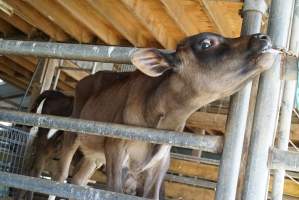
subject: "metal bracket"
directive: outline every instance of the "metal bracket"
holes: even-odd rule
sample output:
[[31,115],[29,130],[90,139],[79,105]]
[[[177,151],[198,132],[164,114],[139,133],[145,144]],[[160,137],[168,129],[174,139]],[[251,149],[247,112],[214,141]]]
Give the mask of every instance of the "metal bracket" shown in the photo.
[[247,0],[244,4],[243,8],[243,12],[250,11],[255,11],[263,13],[261,14],[265,14],[265,13],[268,7],[265,1],[263,0]]
[[298,58],[296,56],[287,54],[283,54],[282,56],[281,63],[281,80],[297,80],[298,76],[298,67],[299,63],[298,62]]

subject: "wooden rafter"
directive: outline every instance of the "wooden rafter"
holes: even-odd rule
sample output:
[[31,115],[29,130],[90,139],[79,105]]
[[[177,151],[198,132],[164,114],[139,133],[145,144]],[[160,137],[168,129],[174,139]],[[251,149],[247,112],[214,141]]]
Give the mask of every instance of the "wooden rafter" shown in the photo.
[[36,27],[48,35],[52,38],[58,41],[65,41],[69,39],[69,37],[65,32],[52,22],[48,19],[42,15],[36,10],[34,8],[23,1],[19,0],[2,0],[4,1],[8,4],[14,9],[14,13],[23,19],[28,23]]
[[[28,70],[28,71],[33,73],[35,69],[37,61],[35,58],[31,57],[24,57],[12,55],[5,55],[8,61],[4,62],[7,63],[13,62],[17,64],[24,69]],[[63,73],[62,72],[60,79],[58,83],[58,88],[65,91],[71,91],[75,89],[74,83],[68,83],[63,81],[67,79],[66,77],[67,75]],[[31,78],[30,76],[29,79]],[[10,62],[9,61],[10,59]]]
[[106,21],[104,17],[99,14],[86,0],[76,0],[75,2],[72,0],[57,0],[58,3],[62,6],[75,18],[83,24],[88,28],[103,41],[107,44],[114,45],[128,44],[128,41],[111,25]]
[[1,11],[0,12],[0,18],[1,18],[12,25],[13,26],[29,36],[36,31],[36,28],[31,25],[19,17],[17,15],[13,14],[10,16],[5,13]]
[[[18,82],[21,83],[26,86],[27,85],[27,81],[25,77],[20,73],[15,71],[10,67],[7,65],[2,64],[4,63],[0,63],[0,71],[6,74],[10,77],[14,79],[15,79],[16,83]],[[17,83],[16,85],[18,85]]]
[[70,35],[78,41],[80,42],[87,43],[93,41],[94,37],[94,35],[83,25],[72,17],[68,11],[66,10],[54,0],[43,0],[42,3],[38,0],[24,0],[46,17],[53,21],[53,22]]
[[157,42],[153,36],[135,17],[119,0],[111,0],[107,1],[97,0],[87,0],[101,15],[105,17],[105,19],[111,23],[114,27],[116,29],[133,44],[138,47],[154,47],[161,46]]
[[12,55],[7,55],[5,56],[14,62],[20,65],[24,68],[28,70],[29,71],[33,72],[36,66],[34,63],[32,63],[24,58],[24,57]]
[[0,18],[0,32],[4,37],[11,36],[15,34],[16,34],[17,30],[10,24],[4,20]]
[[1,71],[1,65],[0,67],[0,79],[1,79],[6,82],[12,85],[13,85],[18,88],[24,90],[26,89],[26,85],[21,82],[17,80],[13,77],[12,77],[8,74],[5,73]]
[[241,27],[242,20],[240,14],[239,16],[239,12],[242,7],[243,3],[239,2],[220,1],[202,0],[198,0],[203,6],[206,12],[210,17],[211,18],[213,23],[217,26],[218,31],[223,35],[227,37],[236,37],[240,35]]
[[175,49],[178,42],[186,36],[177,26],[174,20],[166,13],[163,5],[160,1],[154,0],[149,1],[137,0],[121,0],[131,12],[135,14],[140,21],[153,35],[162,45],[165,48],[171,49]]
[[[89,76],[89,73],[82,71],[78,71],[66,70],[62,70],[64,73],[71,77],[75,80],[78,81],[87,76],[88,74]],[[75,68],[79,68],[79,66],[78,66],[72,62],[67,60],[64,60],[62,66],[65,67]]]
[[161,2],[165,5],[166,9],[169,14],[176,22],[182,31],[188,36],[200,33],[201,32],[217,32],[217,29],[210,22],[210,20],[198,2],[194,1],[186,0],[181,0],[177,1],[171,0],[161,0]]
[[30,79],[32,75],[32,71],[30,71],[24,68],[20,65],[14,62],[8,58],[3,56],[0,57],[0,62],[1,64],[9,66],[9,68],[10,68],[17,72],[21,74],[27,79],[29,80]]

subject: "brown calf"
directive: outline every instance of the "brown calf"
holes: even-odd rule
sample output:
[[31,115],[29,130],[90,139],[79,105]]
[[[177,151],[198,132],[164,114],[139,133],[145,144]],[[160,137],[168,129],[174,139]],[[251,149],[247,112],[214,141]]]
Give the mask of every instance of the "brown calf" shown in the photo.
[[[75,98],[74,117],[90,120],[118,123],[169,130],[182,131],[188,117],[202,106],[220,98],[230,95],[238,90],[249,80],[259,73],[271,66],[274,60],[274,55],[266,51],[271,48],[271,41],[266,35],[258,34],[233,39],[210,33],[202,33],[185,39],[177,47],[175,52],[163,52],[157,49],[147,49],[138,51],[133,55],[132,62],[140,71],[122,74],[100,73],[86,78],[78,83]],[[111,191],[124,192],[124,186],[123,176],[135,177],[138,181],[136,192],[138,196],[149,198],[159,199],[159,191],[165,174],[168,169],[171,145],[161,145],[142,142],[86,135],[65,134],[64,147],[59,166],[60,174],[55,180],[63,181],[67,176],[70,163],[75,152],[80,149],[84,157],[81,167],[73,179],[73,183],[85,184],[96,168],[106,162],[107,167],[108,187]]]

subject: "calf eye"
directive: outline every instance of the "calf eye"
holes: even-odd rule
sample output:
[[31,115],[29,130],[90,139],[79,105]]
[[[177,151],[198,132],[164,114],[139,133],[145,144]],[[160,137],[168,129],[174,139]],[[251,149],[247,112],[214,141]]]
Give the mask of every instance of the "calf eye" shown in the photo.
[[204,50],[205,49],[207,49],[212,46],[211,40],[207,39],[206,39],[202,41],[201,40],[200,47],[200,48]]

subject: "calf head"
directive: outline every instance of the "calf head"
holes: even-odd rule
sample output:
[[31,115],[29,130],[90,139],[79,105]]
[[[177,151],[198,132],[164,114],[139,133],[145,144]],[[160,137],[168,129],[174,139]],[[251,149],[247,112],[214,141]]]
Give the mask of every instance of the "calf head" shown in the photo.
[[144,73],[153,77],[161,75],[168,70],[172,70],[177,77],[177,80],[183,80],[194,93],[209,97],[206,102],[202,102],[206,100],[199,100],[203,103],[232,94],[241,87],[243,83],[272,65],[275,57],[273,53],[270,53],[271,45],[271,41],[269,37],[261,34],[257,34],[235,38],[225,38],[217,34],[211,33],[202,33],[187,38],[179,43],[175,52],[165,52],[155,49],[146,49],[138,51],[133,55],[132,61],[135,66]]

